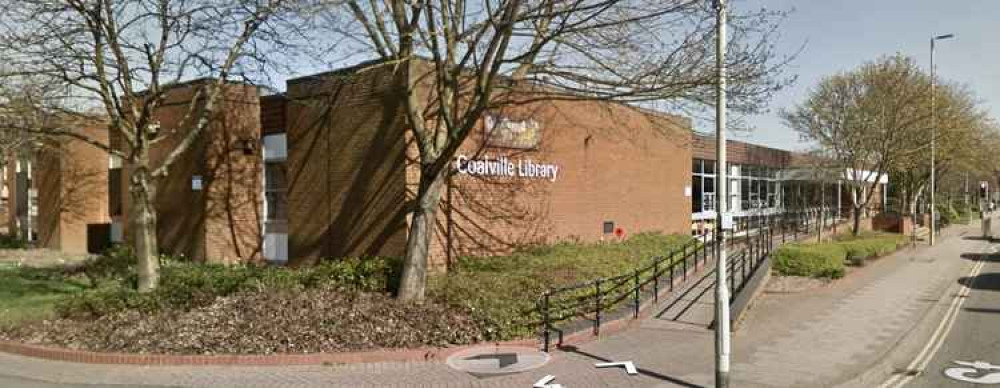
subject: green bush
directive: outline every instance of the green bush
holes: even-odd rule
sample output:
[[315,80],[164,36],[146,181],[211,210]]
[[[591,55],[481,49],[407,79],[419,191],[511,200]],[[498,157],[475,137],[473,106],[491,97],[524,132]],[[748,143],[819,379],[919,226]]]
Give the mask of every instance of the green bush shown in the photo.
[[136,256],[132,252],[130,248],[124,245],[117,245],[104,252],[104,254],[87,259],[79,270],[90,280],[91,284],[96,285],[105,281],[121,281],[134,287],[137,282],[136,268],[137,262]]
[[865,232],[856,236],[845,234],[835,236],[833,241],[821,243],[795,243],[786,245],[776,250],[774,256],[774,269],[779,275],[794,276],[804,276],[826,278],[837,278],[844,275],[843,262],[856,266],[863,266],[866,260],[894,252],[899,246],[905,242],[905,236],[897,234],[878,232]]
[[935,207],[938,214],[940,218],[940,225],[945,226],[955,223],[959,221],[959,215],[956,210],[949,202],[945,201],[945,202],[938,203]]
[[970,212],[971,209],[963,205],[955,207],[956,215],[957,215],[957,219],[955,223],[960,224],[968,224],[972,218],[972,214]]
[[312,288],[331,284],[365,291],[384,292],[394,279],[398,278],[399,261],[381,258],[329,260],[315,266],[294,269],[283,267],[248,265],[229,265],[186,262],[168,258],[161,260],[160,284],[153,292],[143,294],[135,291],[135,257],[128,250],[121,249],[112,251],[86,264],[83,271],[95,286],[63,301],[57,308],[62,316],[90,316],[97,317],[128,309],[149,312],[172,310],[184,311],[210,304],[218,298],[247,290]]
[[774,260],[773,269],[779,274],[787,276],[802,276],[820,278],[841,278],[845,272],[844,264],[846,255],[844,247],[837,243],[815,243],[807,244],[793,243],[782,246],[775,251],[773,256]]
[[[551,288],[624,274],[648,263],[653,256],[664,255],[691,241],[691,236],[653,233],[639,233],[620,243],[592,243],[564,242],[543,246],[533,246],[505,256],[481,257],[461,257],[451,273],[432,276],[429,280],[428,295],[436,301],[461,308],[487,330],[489,340],[501,340],[530,337],[536,333],[540,318],[536,304],[541,294]],[[580,292],[593,292],[588,288]]]
[[27,246],[26,242],[22,239],[12,234],[0,234],[0,249],[25,249]]

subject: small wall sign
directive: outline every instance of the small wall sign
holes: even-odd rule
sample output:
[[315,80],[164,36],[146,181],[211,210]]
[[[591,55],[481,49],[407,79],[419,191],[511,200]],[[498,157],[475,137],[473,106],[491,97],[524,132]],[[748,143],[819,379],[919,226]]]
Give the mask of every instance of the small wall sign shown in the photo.
[[200,175],[194,175],[196,176],[192,176],[191,183],[191,187],[193,191],[201,191],[203,187],[203,183],[202,178]]

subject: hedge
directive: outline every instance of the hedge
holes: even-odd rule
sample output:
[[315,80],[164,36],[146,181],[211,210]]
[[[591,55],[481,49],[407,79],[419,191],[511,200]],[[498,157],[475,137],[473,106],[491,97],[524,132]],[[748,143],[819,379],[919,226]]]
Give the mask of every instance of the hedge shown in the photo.
[[844,262],[846,255],[846,251],[842,245],[833,243],[791,243],[778,248],[773,255],[774,261],[773,268],[778,274],[788,276],[800,276],[820,278],[841,278],[845,272]]
[[777,249],[774,254],[774,269],[778,274],[788,276],[803,276],[819,278],[838,278],[843,276],[845,271],[845,262],[849,262],[855,265],[863,265],[865,260],[885,255],[895,251],[905,241],[905,237],[897,234],[870,232],[858,236],[846,235],[838,236],[832,241],[820,243],[791,243]]

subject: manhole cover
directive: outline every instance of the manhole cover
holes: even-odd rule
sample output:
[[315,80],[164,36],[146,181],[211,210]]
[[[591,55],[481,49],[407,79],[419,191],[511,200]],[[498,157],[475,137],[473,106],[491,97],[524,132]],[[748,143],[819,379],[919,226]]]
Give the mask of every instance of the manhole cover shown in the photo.
[[446,361],[447,365],[457,370],[466,372],[476,375],[490,375],[516,373],[537,368],[547,363],[549,359],[548,354],[532,348],[507,346],[485,346],[465,350],[451,355]]

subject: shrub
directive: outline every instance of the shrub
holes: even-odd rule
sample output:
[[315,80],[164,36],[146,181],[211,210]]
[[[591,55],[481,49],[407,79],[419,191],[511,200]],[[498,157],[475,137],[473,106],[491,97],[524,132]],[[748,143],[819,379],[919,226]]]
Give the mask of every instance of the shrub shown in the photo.
[[603,277],[620,275],[646,264],[654,256],[667,254],[692,239],[688,236],[653,233],[639,233],[620,243],[585,243],[563,242],[544,246],[537,245],[522,249],[506,256],[482,257],[460,257],[452,273],[433,276],[429,279],[428,294],[433,300],[463,309],[486,331],[488,340],[501,340],[529,337],[535,333],[540,318],[536,304],[540,295],[548,289]]
[[836,235],[833,241],[822,243],[795,243],[786,245],[776,250],[774,269],[782,275],[820,277],[834,278],[843,276],[843,265],[838,266],[835,262],[846,262],[853,266],[863,266],[866,260],[894,252],[905,241],[907,237],[897,234],[878,232],[864,232],[856,236],[849,234]]
[[773,268],[779,274],[787,276],[803,276],[819,278],[841,278],[845,272],[844,264],[846,252],[841,244],[833,243],[821,243],[805,244],[793,243],[778,248],[774,253],[774,261]]
[[940,224],[944,226],[952,224],[959,220],[959,214],[951,204],[946,201],[939,203],[935,206],[940,218]]
[[23,239],[19,238],[15,235],[11,234],[0,234],[0,249],[25,249],[27,245]]
[[315,266],[296,269],[280,267],[249,265],[228,265],[187,262],[167,257],[161,260],[160,285],[152,292],[141,294],[136,292],[135,257],[125,248],[113,250],[85,264],[83,271],[91,281],[94,287],[66,300],[57,307],[60,315],[73,317],[88,316],[97,317],[124,310],[137,310],[148,313],[169,310],[185,311],[210,304],[220,297],[232,295],[245,290],[312,288],[328,285],[334,285],[363,291],[384,292],[394,279],[398,278],[399,266],[398,261],[380,258],[329,260]]
[[137,283],[137,258],[132,252],[130,248],[124,245],[117,245],[105,251],[102,255],[87,259],[83,264],[79,270],[89,279],[92,285],[96,285],[101,282],[111,280],[120,281],[133,286]]

